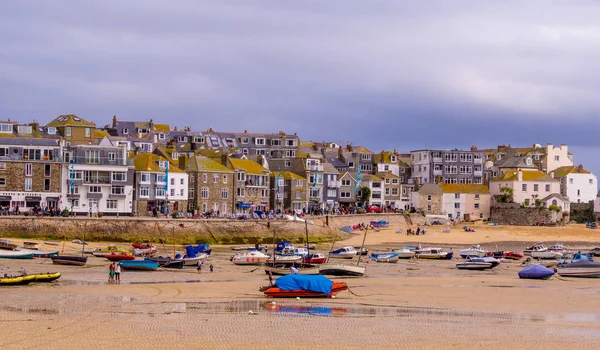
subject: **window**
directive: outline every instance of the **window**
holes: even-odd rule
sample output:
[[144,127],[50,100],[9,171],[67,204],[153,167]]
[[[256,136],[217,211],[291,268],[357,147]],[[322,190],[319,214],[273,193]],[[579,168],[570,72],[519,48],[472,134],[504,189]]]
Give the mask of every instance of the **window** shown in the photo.
[[457,162],[458,158],[458,154],[456,153],[445,153],[444,156],[444,160],[448,162]]
[[25,178],[25,191],[32,191],[32,178]]
[[182,177],[180,180],[180,185],[184,185],[184,180]]
[[385,181],[386,184],[390,184],[390,179],[388,178],[386,178]]
[[354,162],[350,161],[349,163],[348,161],[348,167],[350,168],[354,168]]
[[170,196],[173,196],[171,197],[175,196],[175,189],[171,188],[170,191]]
[[430,212],[432,211],[432,205],[428,204],[430,205],[427,205],[427,211]]
[[4,162],[0,162],[0,170],[6,170],[6,163]]
[[397,196],[399,193],[399,192],[398,188],[393,188],[391,189],[391,193],[393,196]]
[[213,176],[213,183],[218,183],[219,177],[220,176],[216,174],[214,175]]
[[225,184],[227,183],[227,175],[223,175],[222,178],[222,183]]
[[194,183],[195,181],[195,176],[192,174],[190,174],[189,177],[189,183]]
[[385,188],[385,195],[390,195],[390,188]]
[[25,166],[25,176],[32,176],[32,164],[30,163],[26,163]]
[[0,187],[2,187],[6,186],[6,178],[0,178]]
[[569,178],[569,184],[573,184],[573,178]]
[[522,184],[522,191],[525,192],[527,191],[527,184]]
[[351,186],[351,181],[349,180],[343,179],[342,182],[342,186]]
[[107,200],[106,203],[106,208],[109,209],[117,209],[118,203],[118,201],[116,200]]
[[195,136],[194,138],[194,142],[197,143],[204,143],[205,140],[203,136]]
[[204,203],[202,205],[202,212],[207,212],[207,205],[208,204]]
[[166,168],[166,161],[160,161],[158,162],[159,168],[164,169]]
[[85,163],[90,164],[99,164],[99,158],[100,160],[99,151],[95,150],[88,150],[86,151],[85,152]]
[[162,187],[158,187],[160,188],[156,188],[155,192],[155,196],[158,197],[165,197],[165,189]]
[[20,125],[18,126],[17,127],[17,132],[20,134],[31,134],[32,132],[32,127],[30,126],[24,125]]
[[209,196],[209,189],[207,187],[203,187],[201,190],[201,198],[203,199],[207,199]]
[[127,173],[125,172],[113,172],[112,175],[112,181],[123,182],[127,181]]
[[560,162],[560,156],[558,155],[557,154],[554,158],[554,160],[558,162],[559,160]]
[[397,185],[399,183],[399,179],[394,179],[396,178],[392,179],[392,183],[393,185]]
[[265,149],[256,149],[255,151],[257,155],[265,155],[266,153]]
[[[589,184],[592,185],[593,185],[593,179],[589,179]],[[1,170],[1,165],[0,168]]]
[[13,131],[13,126],[10,124],[0,124],[0,133],[12,133]]
[[242,152],[244,155],[248,155],[249,153],[249,152],[248,148],[244,148],[243,147]]
[[296,180],[296,187],[303,187],[303,181],[301,180]]
[[327,196],[330,197],[336,197],[336,190],[328,190],[327,192]]
[[397,159],[396,156],[391,156],[390,159],[391,162],[394,163],[395,163]]
[[481,199],[480,198],[480,195],[479,194],[475,194],[474,198],[477,200]]
[[124,195],[125,193],[125,187],[123,186],[112,186],[111,189],[111,194],[116,195]]
[[43,191],[47,192],[51,191],[51,179],[44,179],[44,186]]
[[272,139],[271,141],[271,145],[274,146],[281,146],[282,140],[280,139]]
[[[349,198],[351,197],[350,192],[341,192],[340,195],[341,198]],[[297,193],[299,193],[298,191]]]
[[389,165],[384,165],[384,171],[389,171]]
[[116,152],[109,152],[108,155],[108,160],[112,162],[116,161]]
[[297,145],[296,140],[294,139],[290,139],[286,140],[287,147],[288,146],[292,147]]
[[432,200],[432,196],[430,195],[428,195],[427,198],[428,201],[431,201]]
[[580,191],[578,188],[577,192],[577,196],[580,196]]
[[221,214],[223,214],[227,212],[227,203],[222,203],[222,209]]
[[256,138],[255,141],[255,145],[265,145],[265,138]]
[[454,203],[454,208],[456,209],[460,209],[460,203]]
[[545,184],[545,190],[546,192],[550,192],[551,187],[548,183],[546,186]]
[[158,137],[160,140],[164,140],[165,138],[165,134],[163,133],[159,133]]
[[455,193],[454,196],[455,199],[460,199],[460,193]]
[[149,187],[140,187],[140,197],[149,197]]
[[236,191],[236,195],[239,197],[243,197],[245,196],[244,189],[242,188],[237,188]]
[[124,128],[122,131],[122,132],[124,135],[128,135],[129,133],[129,132],[128,128]]
[[195,189],[192,188],[188,189],[188,197],[189,199],[193,199],[194,197],[194,190]]
[[261,189],[261,196],[264,198],[268,197],[268,190],[266,189]]
[[184,189],[182,189],[184,188],[180,189],[180,196],[182,196],[183,198],[184,194]]
[[177,138],[177,142],[182,143],[184,143],[188,141],[187,137],[185,136],[178,136]]
[[296,151],[294,150],[286,150],[286,157],[294,158],[296,155]]
[[171,178],[170,181],[171,186],[174,186],[175,184],[175,179],[173,178]]
[[140,178],[140,182],[147,183],[151,182],[150,181],[150,174],[148,173],[141,173]]
[[237,175],[237,180],[240,181],[246,181],[246,174],[243,172],[238,172]]
[[0,149],[0,156],[8,156],[9,154],[9,149],[4,147],[3,147],[1,148]]
[[207,183],[208,179],[208,175],[207,174],[203,174],[203,183]]
[[65,135],[68,137],[70,137],[72,133],[71,132],[71,127],[67,126],[65,129]]
[[243,144],[247,144],[249,143],[249,139],[248,137],[245,137],[241,138],[241,143]]
[[533,189],[536,193],[538,190],[539,185],[538,184],[534,184],[533,187]]
[[362,171],[372,171],[372,165],[370,164],[362,164],[364,165],[360,165],[361,172]]
[[91,136],[91,132],[90,128],[85,128],[85,137],[89,137]]
[[474,205],[474,209],[479,209],[479,203],[475,203]]
[[101,187],[99,186],[90,186],[88,192],[89,193],[102,193]]

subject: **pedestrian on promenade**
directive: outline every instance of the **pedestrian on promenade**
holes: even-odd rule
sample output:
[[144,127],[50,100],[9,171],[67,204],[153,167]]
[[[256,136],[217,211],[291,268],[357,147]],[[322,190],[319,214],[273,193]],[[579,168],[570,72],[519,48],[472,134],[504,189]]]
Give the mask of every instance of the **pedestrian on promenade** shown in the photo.
[[108,282],[109,284],[113,284],[114,282],[115,270],[115,266],[114,262],[109,265],[109,277]]
[[115,282],[116,284],[120,284],[120,277],[121,271],[121,267],[118,263],[116,264],[115,265]]

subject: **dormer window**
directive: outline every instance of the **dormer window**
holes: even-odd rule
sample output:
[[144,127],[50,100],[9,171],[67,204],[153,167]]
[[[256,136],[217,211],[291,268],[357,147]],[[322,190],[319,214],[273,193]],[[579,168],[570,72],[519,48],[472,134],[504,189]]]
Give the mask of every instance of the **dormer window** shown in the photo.
[[0,124],[0,133],[12,133],[13,131],[13,125],[11,124]]
[[532,165],[532,159],[528,157],[527,159],[526,157],[526,164],[530,166]]
[[159,168],[164,169],[166,168],[166,161],[160,161],[158,162]]
[[256,138],[255,141],[255,145],[265,145],[265,138]]
[[496,156],[496,160],[501,160],[502,159],[502,155],[501,154],[497,154]]
[[241,139],[241,143],[244,144],[248,144],[249,142],[249,138],[247,137],[242,137]]
[[129,135],[129,130],[128,128],[124,128],[122,131],[123,134],[125,135]]
[[160,140],[164,140],[165,138],[165,134],[163,133],[159,133],[159,138]]
[[56,133],[56,128],[54,127],[48,127],[47,129],[47,133],[51,135],[55,135]]
[[185,136],[178,136],[177,138],[177,142],[187,142],[187,137]]
[[32,132],[32,127],[30,126],[19,125],[17,128],[18,129],[18,133],[23,134],[31,134]]
[[391,156],[391,158],[390,159],[392,163],[395,163],[397,160],[396,156]]
[[194,142],[197,143],[204,143],[204,141],[205,141],[203,136],[198,136],[194,137]]

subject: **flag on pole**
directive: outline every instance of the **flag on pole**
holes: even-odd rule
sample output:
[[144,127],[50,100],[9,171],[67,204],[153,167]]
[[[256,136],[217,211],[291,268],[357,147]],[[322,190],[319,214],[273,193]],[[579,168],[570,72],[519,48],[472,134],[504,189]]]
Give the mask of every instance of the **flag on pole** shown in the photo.
[[314,174],[313,189],[316,189],[317,185],[318,171],[319,170],[315,170]]
[[279,200],[280,182],[281,177],[280,170],[280,166],[278,166],[278,172],[276,184],[276,188],[275,197],[278,202]]
[[169,170],[169,162],[170,161],[166,160],[165,169],[165,184],[164,189],[166,193],[168,193],[168,189],[169,177],[168,178]]
[[355,190],[357,192],[361,184],[361,174],[360,167],[359,165],[358,171],[356,183]]
[[70,191],[72,195],[74,193],[75,181],[75,173],[74,168],[75,162],[75,158],[73,157],[71,161],[70,172],[71,183],[70,184]]

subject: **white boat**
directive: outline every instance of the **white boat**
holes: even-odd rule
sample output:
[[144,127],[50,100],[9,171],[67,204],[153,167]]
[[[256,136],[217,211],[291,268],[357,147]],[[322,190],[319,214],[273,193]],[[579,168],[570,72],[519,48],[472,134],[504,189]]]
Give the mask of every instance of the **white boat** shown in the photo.
[[557,273],[562,277],[569,277],[592,278],[600,278],[600,263],[596,263],[588,260],[581,260],[570,263],[558,264],[557,267]]
[[364,276],[366,269],[364,266],[360,266],[345,264],[326,263],[319,265],[319,274],[323,275],[342,276]]
[[[303,257],[298,255],[275,255],[275,256],[272,261],[284,263],[290,263],[299,262],[301,261]],[[271,259],[268,260],[271,261]]]
[[375,254],[377,253],[371,254],[370,259],[377,261],[375,262],[386,263],[394,263],[398,262],[399,258],[398,254],[393,252],[388,252],[390,253],[383,253]]
[[547,249],[555,251],[561,252],[563,253],[568,251],[567,247],[560,243],[556,243]]
[[206,253],[199,253],[197,256],[193,257],[189,257],[185,256],[181,257],[176,256],[174,260],[183,260],[184,264],[184,266],[197,266],[198,262],[198,261],[202,261],[209,257]]
[[134,248],[134,256],[139,257],[149,256],[154,255],[158,252],[157,251],[156,247],[152,246],[153,247],[145,248]]
[[488,252],[482,249],[480,245],[473,245],[469,248],[460,250],[460,255],[462,258],[466,258],[470,256],[477,257],[481,257],[485,256]]
[[467,261],[457,263],[456,266],[458,269],[473,270],[483,270],[492,268],[492,263],[488,262],[481,258],[470,258],[466,260]]
[[269,256],[262,253],[258,251],[248,251],[250,252],[236,254],[230,259],[234,264],[239,265],[261,265],[265,263],[269,258]]
[[419,250],[415,250],[415,256],[420,259],[452,259],[453,253],[454,252],[444,252],[442,248],[423,248]]
[[24,248],[34,250],[38,250],[40,247],[40,243],[34,242],[23,242],[23,244]]
[[555,259],[563,256],[562,252],[550,250],[542,243],[538,243],[524,250],[524,255],[530,256],[534,258],[547,259]]
[[296,255],[301,257],[305,256],[309,254],[309,250],[306,248],[295,248],[292,252],[293,255]]
[[330,252],[329,255],[332,258],[338,258],[351,259],[355,257],[356,257],[357,253],[356,249],[351,246],[347,246]]
[[484,257],[478,258],[486,262],[491,264],[491,268],[493,268],[497,266],[501,263],[501,260],[493,257],[491,256],[486,256]]
[[414,257],[416,255],[415,254],[414,250],[411,250],[407,248],[400,248],[402,249],[396,249],[391,251],[396,254],[397,254],[399,259],[410,259]]
[[0,250],[0,258],[17,259],[32,259],[34,255],[30,252],[17,251],[7,250]]

